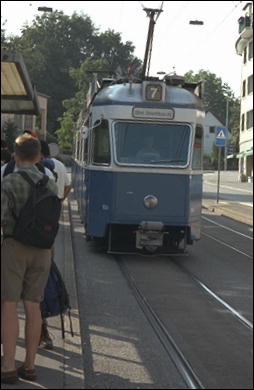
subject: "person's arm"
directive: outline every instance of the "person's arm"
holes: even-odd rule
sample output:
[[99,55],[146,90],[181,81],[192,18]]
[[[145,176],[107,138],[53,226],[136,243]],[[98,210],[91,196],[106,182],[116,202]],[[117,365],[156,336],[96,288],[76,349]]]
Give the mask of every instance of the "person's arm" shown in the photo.
[[64,200],[67,197],[72,188],[70,179],[68,175],[65,167],[64,166],[65,170],[65,176],[64,191]]
[[67,197],[72,188],[72,186],[70,185],[65,185],[64,190],[64,199]]

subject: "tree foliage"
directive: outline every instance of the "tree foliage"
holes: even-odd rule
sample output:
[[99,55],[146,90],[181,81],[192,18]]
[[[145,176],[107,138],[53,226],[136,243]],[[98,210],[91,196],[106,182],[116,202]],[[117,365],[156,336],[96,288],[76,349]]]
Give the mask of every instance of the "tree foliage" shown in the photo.
[[17,126],[15,125],[13,121],[9,120],[4,123],[4,124],[3,130],[4,138],[8,147],[8,149],[12,154],[14,146],[14,142],[19,133]]
[[74,68],[78,69],[85,60],[107,59],[109,65],[112,70],[118,65],[125,67],[130,62],[139,63],[140,61],[133,56],[134,47],[130,42],[122,43],[120,34],[110,30],[101,34],[95,27],[90,18],[83,14],[73,13],[72,17],[66,15],[61,11],[55,11],[51,13],[44,13],[35,17],[31,25],[23,26],[21,37],[10,37],[8,47],[13,50],[21,52],[24,58],[31,79],[36,84],[37,90],[50,96],[48,103],[48,130],[54,133],[58,126],[57,119],[63,115],[64,109],[62,102],[73,97],[77,91],[77,87],[74,79],[70,73],[70,69]]
[[206,70],[201,70],[195,74],[193,71],[186,72],[185,77],[186,81],[193,82],[197,82],[203,79],[205,83],[204,90],[205,90],[204,97],[204,101],[205,109],[210,111],[226,126],[226,122],[227,100],[228,102],[228,127],[230,132],[233,137],[231,140],[231,143],[236,149],[238,152],[239,136],[240,112],[240,103],[239,99],[235,98],[234,94],[228,84],[222,82],[221,78],[210,72]]

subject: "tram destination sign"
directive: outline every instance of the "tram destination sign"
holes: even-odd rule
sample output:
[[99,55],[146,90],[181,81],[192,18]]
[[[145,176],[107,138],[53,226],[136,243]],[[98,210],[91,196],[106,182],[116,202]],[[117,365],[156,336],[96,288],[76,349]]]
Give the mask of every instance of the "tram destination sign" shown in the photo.
[[144,107],[134,107],[132,113],[133,117],[137,118],[148,119],[170,120],[174,119],[174,114],[175,114],[173,109],[156,108]]

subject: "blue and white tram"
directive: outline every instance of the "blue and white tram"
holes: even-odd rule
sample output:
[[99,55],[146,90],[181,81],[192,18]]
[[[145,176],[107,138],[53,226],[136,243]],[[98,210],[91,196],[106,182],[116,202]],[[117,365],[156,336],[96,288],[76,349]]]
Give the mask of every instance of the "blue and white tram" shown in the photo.
[[184,253],[187,246],[200,238],[202,187],[202,165],[204,110],[202,103],[202,83],[185,83],[183,79],[176,76],[168,76],[161,80],[154,78],[148,78],[138,83],[113,81],[110,85],[106,84],[95,94],[87,110],[86,123],[76,135],[74,178],[74,184],[81,214],[84,222],[87,238],[103,238],[107,240],[108,252],[173,253]]

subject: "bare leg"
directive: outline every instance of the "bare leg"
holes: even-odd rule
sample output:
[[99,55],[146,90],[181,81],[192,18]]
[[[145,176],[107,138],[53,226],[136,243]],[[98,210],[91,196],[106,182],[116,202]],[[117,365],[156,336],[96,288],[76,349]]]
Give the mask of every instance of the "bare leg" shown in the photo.
[[26,355],[24,365],[25,368],[30,370],[34,368],[34,364],[37,351],[39,343],[41,332],[42,321],[41,317],[40,304],[35,302],[29,301],[24,301],[24,305],[26,316],[25,336],[26,344]]
[[1,336],[3,347],[2,371],[6,372],[7,371],[15,371],[15,361],[16,345],[19,333],[19,325],[17,311],[17,303],[9,301],[1,301]]

